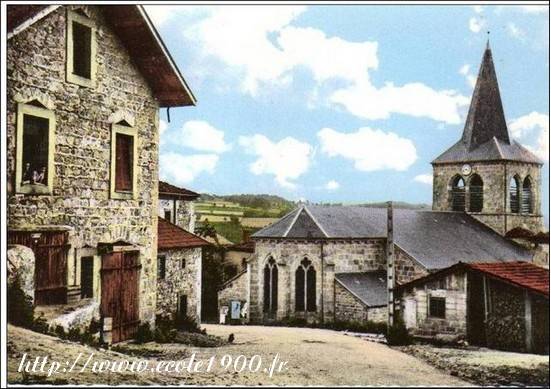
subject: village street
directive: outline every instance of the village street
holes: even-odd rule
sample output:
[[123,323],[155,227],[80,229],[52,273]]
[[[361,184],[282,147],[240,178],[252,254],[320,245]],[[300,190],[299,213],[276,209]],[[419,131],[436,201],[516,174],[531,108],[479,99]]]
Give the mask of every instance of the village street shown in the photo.
[[[468,385],[468,383],[434,368],[421,360],[386,346],[328,330],[278,327],[204,325],[208,333],[227,338],[231,332],[235,337],[234,344],[216,348],[192,348],[179,344],[157,344],[133,345],[128,348],[137,351],[133,357],[113,351],[100,350],[11,326],[8,348],[8,370],[9,382],[96,384],[154,384],[164,385],[185,384],[214,385],[422,385]],[[93,373],[88,369],[80,373],[84,360],[77,364],[78,373],[61,372],[54,377],[48,378],[43,374],[22,376],[17,370],[23,353],[27,353],[30,358],[47,355],[52,360],[73,359],[80,353],[87,355],[94,352],[94,360],[148,359],[153,365],[159,361],[186,359],[195,352],[197,360],[206,360],[213,356],[220,359],[225,355],[231,355],[235,360],[240,354],[250,358],[259,354],[263,359],[263,367],[258,373],[226,371],[219,365],[210,372],[172,374],[147,372],[143,374],[119,373]],[[263,368],[277,353],[281,361],[287,361],[287,369],[280,373],[275,372],[271,379]]]

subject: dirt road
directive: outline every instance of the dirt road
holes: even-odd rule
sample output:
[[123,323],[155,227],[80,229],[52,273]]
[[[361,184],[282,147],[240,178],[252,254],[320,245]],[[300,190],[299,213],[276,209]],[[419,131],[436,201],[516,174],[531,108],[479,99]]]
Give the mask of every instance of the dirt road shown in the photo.
[[[189,347],[178,344],[163,344],[129,345],[133,349],[153,366],[164,360],[188,358],[195,352],[197,360],[207,361],[214,355],[217,361],[210,372],[188,373],[170,373],[146,372],[141,374],[123,373],[95,373],[88,370],[77,373],[62,372],[49,379],[43,374],[22,376],[17,370],[23,354],[27,353],[29,358],[48,355],[51,360],[73,360],[80,353],[86,356],[93,352],[95,360],[119,360],[123,358],[133,360],[138,358],[105,350],[99,350],[8,325],[8,380],[12,383],[25,381],[47,383],[112,384],[146,384],[247,385],[463,385],[469,384],[437,370],[421,360],[383,345],[344,335],[335,331],[313,329],[251,326],[230,326],[204,325],[209,333],[227,338],[233,332],[235,339],[233,344],[217,348],[203,348]],[[255,373],[245,371],[237,373],[220,365],[221,358],[226,354],[232,356],[232,365],[240,354],[250,359],[255,355],[261,355],[262,367]],[[280,362],[287,362],[286,368],[270,377],[266,370],[278,353]],[[77,371],[83,366],[85,357],[77,363]],[[257,357],[252,366],[259,362]],[[243,358],[237,364],[239,369]]]

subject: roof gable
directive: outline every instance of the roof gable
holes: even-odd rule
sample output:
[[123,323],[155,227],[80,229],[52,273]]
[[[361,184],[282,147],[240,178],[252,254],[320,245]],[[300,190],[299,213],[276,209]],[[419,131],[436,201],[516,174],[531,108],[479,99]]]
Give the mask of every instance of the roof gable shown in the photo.
[[178,187],[163,181],[159,181],[159,193],[160,197],[172,197],[185,198],[191,200],[198,198],[200,195],[197,193],[187,189]]
[[[157,31],[148,16],[143,6],[139,5],[110,5],[106,6],[97,6],[103,13],[109,25],[121,40],[135,64],[148,83],[161,107],[186,106],[195,105],[196,99],[183,77]],[[7,5],[8,40],[61,6],[47,6]]]

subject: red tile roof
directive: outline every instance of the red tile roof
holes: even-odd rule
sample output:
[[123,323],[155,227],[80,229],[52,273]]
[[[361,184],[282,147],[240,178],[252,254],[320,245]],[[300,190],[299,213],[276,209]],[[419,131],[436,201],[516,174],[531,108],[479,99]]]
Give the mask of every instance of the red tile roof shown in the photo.
[[489,275],[524,288],[549,296],[549,270],[527,262],[510,262],[506,263],[477,263],[467,264],[469,268],[485,273]]
[[159,180],[159,195],[169,195],[175,197],[184,197],[190,199],[195,199],[201,196],[197,193],[187,189],[178,187],[168,183]]
[[164,219],[159,217],[158,220],[158,249],[161,250],[165,249],[188,248],[207,246],[211,244],[200,237],[185,230],[171,223]]

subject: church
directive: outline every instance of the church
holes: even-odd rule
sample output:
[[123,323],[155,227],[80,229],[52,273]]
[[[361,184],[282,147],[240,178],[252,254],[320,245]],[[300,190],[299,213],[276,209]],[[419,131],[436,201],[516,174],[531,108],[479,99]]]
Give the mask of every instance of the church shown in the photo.
[[[353,206],[302,205],[277,221],[252,235],[255,246],[254,254],[248,260],[247,269],[226,284],[219,294],[248,304],[248,318],[250,322],[267,323],[289,319],[303,319],[308,322],[365,321],[387,322],[392,303],[404,286],[459,264],[502,264],[534,261],[536,250],[528,245],[522,245],[506,236],[508,232],[521,230],[537,234],[544,230],[541,208],[541,160],[509,136],[489,44],[485,49],[461,140],[433,160],[433,202],[431,211]],[[418,309],[408,324],[409,328],[435,329],[427,325]],[[455,335],[466,332],[464,319],[456,329],[451,319],[438,324]],[[455,303],[451,316],[467,317],[466,301]]]

